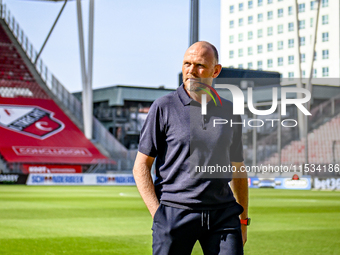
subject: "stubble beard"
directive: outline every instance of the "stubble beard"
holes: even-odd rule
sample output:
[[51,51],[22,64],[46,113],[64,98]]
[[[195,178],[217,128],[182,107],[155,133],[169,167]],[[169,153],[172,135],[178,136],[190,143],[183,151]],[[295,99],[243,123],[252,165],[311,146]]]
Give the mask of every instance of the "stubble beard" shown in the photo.
[[212,84],[212,79],[210,78],[190,78],[195,80],[191,80],[187,81],[187,84],[186,89],[191,92],[196,92],[194,93],[202,92],[202,89],[207,89],[207,86],[204,85],[208,85],[211,86]]

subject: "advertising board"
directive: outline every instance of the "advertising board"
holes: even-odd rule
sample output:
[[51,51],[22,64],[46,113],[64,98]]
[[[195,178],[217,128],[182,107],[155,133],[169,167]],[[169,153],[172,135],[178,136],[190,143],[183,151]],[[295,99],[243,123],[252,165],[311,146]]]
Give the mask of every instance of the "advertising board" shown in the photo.
[[38,174],[47,173],[60,173],[64,174],[77,173],[82,173],[82,169],[81,165],[53,165],[27,164],[23,164],[23,169],[22,167],[23,172],[28,174],[29,173],[34,174],[34,173]]
[[264,178],[252,177],[248,178],[248,186],[251,188],[266,188],[283,189],[287,189],[306,190],[310,190],[311,188],[311,180],[310,176],[303,176],[300,178],[296,176],[291,177],[293,178],[284,178],[280,177],[270,178]]
[[319,178],[317,177],[313,179],[313,188],[320,190],[340,190],[340,177],[336,178]]
[[29,174],[27,181],[27,185],[102,185],[106,186],[123,185],[136,185],[132,174]]
[[26,183],[28,176],[27,174],[0,174],[0,184],[26,184]]

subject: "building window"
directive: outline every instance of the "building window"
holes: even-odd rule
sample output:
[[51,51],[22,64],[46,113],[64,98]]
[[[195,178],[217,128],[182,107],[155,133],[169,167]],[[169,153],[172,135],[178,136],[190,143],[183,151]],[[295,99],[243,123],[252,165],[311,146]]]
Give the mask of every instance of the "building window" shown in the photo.
[[248,47],[248,55],[253,55],[253,48],[252,47]]
[[273,43],[268,43],[267,46],[267,51],[269,52],[273,51]]
[[239,64],[238,67],[239,68],[243,69],[243,64]]
[[322,7],[328,7],[328,0],[322,0]]
[[317,1],[314,1],[314,0],[310,2],[310,6],[311,10],[316,10],[317,8]]
[[292,22],[290,23],[288,23],[288,31],[294,31],[294,23]]
[[243,3],[239,3],[239,11],[243,11]]
[[248,1],[248,9],[252,9],[253,7],[253,1],[251,0],[252,1]]
[[303,4],[299,4],[298,7],[298,12],[300,13],[305,12],[305,3],[301,3]]
[[315,50],[314,55],[314,60],[317,60],[317,52]]
[[258,22],[262,22],[263,20],[263,14],[261,13],[259,14],[258,15]]
[[257,53],[259,53],[259,54],[263,52],[263,46],[262,45],[258,45],[257,48]]
[[278,50],[282,50],[283,48],[283,41],[278,41]]
[[269,36],[273,35],[273,27],[268,27],[267,30],[267,35]]
[[232,19],[229,23],[229,27],[232,28],[234,27],[234,21]]
[[243,26],[243,18],[240,18],[239,21],[239,26]]
[[288,48],[293,48],[294,46],[294,39],[289,39],[288,42]]
[[261,61],[257,61],[257,68],[258,70],[262,70],[263,62]]
[[328,15],[323,15],[322,18],[322,23],[323,25],[328,24]]
[[232,5],[229,7],[230,13],[234,13],[234,5]]
[[323,67],[322,70],[322,76],[324,77],[328,77],[329,75],[329,68],[327,67]]
[[229,37],[229,42],[231,45],[234,41],[234,37],[235,36],[231,35]]
[[290,6],[288,8],[288,15],[293,15],[293,8],[294,7]]
[[250,31],[248,33],[248,40],[254,39],[253,38],[253,33],[254,32]]
[[252,24],[253,22],[253,16],[248,16],[248,24]]
[[288,64],[294,64],[294,56],[292,55],[290,56],[288,56]]
[[238,40],[239,42],[243,41],[243,34],[241,33],[239,34],[238,35]]
[[304,46],[305,44],[305,37],[301,37],[299,38],[300,40],[299,39],[300,46]]
[[262,29],[258,29],[257,34],[258,34],[258,38],[261,38],[263,35],[263,30]]
[[258,6],[262,6],[263,4],[263,0],[258,0]]
[[305,29],[305,20],[300,20],[299,23],[299,29]]
[[316,78],[317,76],[317,69],[313,69],[313,78]]
[[284,33],[283,32],[283,25],[281,24],[282,25],[278,25],[278,34]]
[[322,41],[325,42],[329,40],[329,33],[327,32],[323,33],[322,34]]
[[235,51],[231,50],[229,52],[229,57],[231,60],[234,56],[234,52]]
[[288,72],[288,75],[289,79],[293,79],[294,77],[294,72]]
[[239,49],[238,52],[238,56],[241,57],[243,56],[243,49]]
[[329,57],[329,50],[323,50],[322,53],[322,58],[324,59],[328,59]]
[[273,2],[273,0],[268,0],[267,2],[268,4],[272,4]]
[[306,73],[305,70],[302,70],[302,78],[305,78],[306,77]]
[[249,62],[248,65],[248,69],[252,69],[253,67],[253,66],[252,62]]
[[283,8],[279,9],[278,10],[278,17],[283,17]]
[[301,55],[300,53],[301,63],[304,63],[306,59],[305,57],[305,53],[302,53]]
[[313,27],[313,23],[314,19],[312,18],[310,18],[310,27]]
[[283,66],[283,57],[279,57],[278,60],[278,66]]
[[269,11],[268,13],[267,11],[267,16],[268,20],[274,19],[273,18],[273,11]]
[[267,62],[267,66],[268,68],[273,67],[273,60],[272,59],[268,59]]

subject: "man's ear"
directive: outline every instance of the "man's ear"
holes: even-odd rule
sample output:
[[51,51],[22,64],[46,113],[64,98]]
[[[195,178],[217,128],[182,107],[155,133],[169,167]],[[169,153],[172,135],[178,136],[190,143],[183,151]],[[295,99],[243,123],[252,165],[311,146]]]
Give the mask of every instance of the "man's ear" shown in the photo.
[[220,73],[222,69],[222,66],[219,64],[217,64],[216,66],[215,64],[213,78],[219,77],[218,76]]

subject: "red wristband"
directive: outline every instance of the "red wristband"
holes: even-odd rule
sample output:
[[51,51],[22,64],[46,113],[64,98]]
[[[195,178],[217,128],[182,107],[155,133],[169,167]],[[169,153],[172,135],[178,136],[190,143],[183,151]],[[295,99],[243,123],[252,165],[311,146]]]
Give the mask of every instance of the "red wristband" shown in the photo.
[[248,225],[246,226],[250,225],[250,220],[252,219],[249,218],[245,218],[247,219],[240,219],[241,224],[244,225]]

